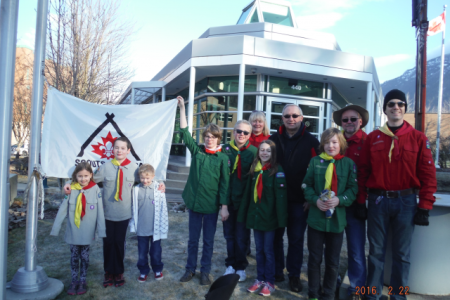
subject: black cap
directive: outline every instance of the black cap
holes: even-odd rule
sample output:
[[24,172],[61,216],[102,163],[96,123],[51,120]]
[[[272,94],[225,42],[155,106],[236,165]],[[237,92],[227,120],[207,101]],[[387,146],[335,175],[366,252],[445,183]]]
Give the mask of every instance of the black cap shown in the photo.
[[407,101],[405,93],[397,89],[393,89],[386,94],[384,98],[383,108],[383,112],[385,112],[386,108],[388,102],[393,99],[397,99],[402,101],[405,102],[405,113],[407,110]]

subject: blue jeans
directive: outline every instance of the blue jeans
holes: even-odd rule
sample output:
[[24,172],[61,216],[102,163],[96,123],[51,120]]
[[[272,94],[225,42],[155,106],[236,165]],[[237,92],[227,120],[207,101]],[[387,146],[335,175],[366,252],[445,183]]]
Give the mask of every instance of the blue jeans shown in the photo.
[[274,247],[274,243],[275,231],[262,231],[254,229],[254,233],[256,253],[257,273],[257,280],[262,281],[268,282],[274,285],[275,281],[275,266]]
[[[335,300],[335,295],[336,284],[338,276],[339,261],[343,239],[343,232],[337,233],[319,231],[308,226],[308,248],[309,252],[308,269],[308,292],[309,298],[319,298],[323,300]],[[320,295],[320,286],[321,272],[320,267],[324,251],[325,253],[325,272],[323,282],[323,296]]]
[[227,257],[225,260],[225,266],[232,266],[236,270],[245,270],[248,265],[247,257],[247,244],[250,234],[250,230],[246,228],[246,224],[243,222],[237,222],[237,217],[238,211],[231,206],[228,207],[229,215],[227,220],[223,224],[223,233],[226,240],[227,246]]
[[355,216],[356,207],[353,205],[346,208],[346,215],[347,225],[345,229],[347,240],[348,262],[348,275],[350,283],[348,290],[349,295],[356,292],[356,286],[361,287],[366,285],[366,260],[365,253],[366,231],[366,225],[364,220],[357,219]]
[[398,288],[408,286],[408,282],[410,266],[410,248],[414,226],[413,220],[416,212],[417,202],[415,194],[410,195],[398,198],[388,198],[384,197],[376,204],[377,195],[369,194],[368,219],[368,236],[370,248],[368,262],[368,278],[367,285],[376,287],[380,295],[366,295],[366,299],[380,299],[384,278],[384,267],[388,230],[391,226],[392,234],[392,267],[390,285],[393,289],[391,299],[406,299],[405,295],[399,295],[400,289]]
[[162,272],[164,264],[162,262],[162,255],[161,240],[153,241],[153,236],[137,236],[138,244],[138,252],[139,258],[137,263],[137,267],[140,271],[141,274],[147,275],[150,271],[148,260],[148,254],[150,254],[150,258],[151,266],[154,272]]
[[195,212],[189,209],[189,230],[188,251],[188,255],[186,269],[194,274],[197,266],[198,246],[201,232],[203,227],[203,251],[201,259],[201,273],[210,273],[211,267],[211,261],[213,252],[214,238],[216,230],[218,215],[218,213],[204,214]]
[[[298,203],[288,202],[288,222],[287,227],[288,245],[288,249],[286,261],[286,266],[289,277],[300,277],[301,269],[303,262],[304,235],[307,227],[306,221],[308,216],[308,211],[304,211],[302,203]],[[276,229],[274,250],[275,248],[276,274],[278,276],[282,276],[284,268],[284,260],[283,237],[285,231],[285,227]]]

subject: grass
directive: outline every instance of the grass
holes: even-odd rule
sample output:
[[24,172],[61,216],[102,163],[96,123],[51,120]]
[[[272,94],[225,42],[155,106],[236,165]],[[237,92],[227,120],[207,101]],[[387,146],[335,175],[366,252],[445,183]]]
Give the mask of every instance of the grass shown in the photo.
[[[169,211],[169,238],[162,241],[164,270],[164,279],[160,281],[155,281],[152,272],[145,283],[138,283],[137,279],[139,272],[136,267],[137,257],[137,240],[129,233],[126,240],[125,271],[126,284],[121,288],[110,287],[106,288],[102,287],[103,273],[102,241],[98,239],[91,244],[90,261],[87,280],[89,285],[87,294],[77,297],[77,299],[118,299],[122,300],[135,299],[203,299],[210,286],[200,286],[198,272],[196,277],[188,283],[180,283],[179,278],[184,274],[187,255],[188,213],[176,213]],[[59,237],[49,236],[54,220],[38,220],[37,259],[38,265],[43,267],[49,277],[59,279],[64,283],[65,289],[56,299],[73,299],[73,296],[67,296],[66,291],[70,283],[70,252],[69,247],[64,241],[65,226],[62,227]],[[9,232],[7,277],[10,282],[18,269],[24,265],[25,249],[25,228],[18,228]],[[218,221],[217,231],[216,231],[211,274],[214,280],[221,276],[225,270],[226,246],[223,231],[222,222]],[[231,299],[262,299],[261,296],[251,294],[246,291],[256,277],[256,266],[254,242],[252,237],[252,254],[248,257],[247,280],[238,284]],[[301,277],[303,287],[303,291],[300,295],[290,291],[287,280],[276,285],[276,290],[271,299],[307,299],[307,279],[306,268],[308,253],[305,242],[304,260]],[[342,248],[340,274],[345,273],[347,261],[346,256],[346,239]],[[202,243],[200,238],[198,263],[200,261]],[[285,252],[287,249],[287,239],[285,235]]]

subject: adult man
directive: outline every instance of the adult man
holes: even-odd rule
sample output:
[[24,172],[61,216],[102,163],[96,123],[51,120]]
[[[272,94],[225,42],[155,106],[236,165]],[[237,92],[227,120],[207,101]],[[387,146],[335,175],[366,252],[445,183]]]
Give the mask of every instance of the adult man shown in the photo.
[[[364,286],[366,282],[366,270],[365,247],[366,234],[365,221],[355,217],[355,212],[357,205],[356,200],[351,206],[346,208],[346,213],[347,225],[345,229],[347,242],[348,256],[348,275],[350,283],[348,290],[349,299],[354,300],[359,300],[361,296],[356,294],[356,287]],[[359,169],[360,158],[360,154],[367,135],[362,129],[367,125],[369,118],[369,114],[367,110],[357,105],[351,104],[333,113],[333,118],[335,123],[343,128],[345,137],[347,141],[348,147],[346,151],[345,156],[353,160]]]
[[[275,142],[277,149],[277,161],[284,169],[287,183],[288,215],[287,231],[288,239],[288,252],[286,262],[286,266],[289,278],[289,284],[292,291],[299,292],[303,289],[299,279],[303,260],[303,255],[304,235],[306,228],[307,211],[309,206],[305,200],[301,187],[301,183],[305,177],[307,168],[311,158],[317,155],[319,145],[319,141],[306,130],[306,126],[302,123],[303,117],[302,111],[299,106],[292,104],[288,104],[283,108],[282,115],[283,125],[279,128],[277,133],[273,134],[269,139]],[[276,268],[275,281],[283,281],[284,260],[283,239],[285,228],[280,228],[276,230],[274,247]]]
[[222,147],[222,153],[227,154],[230,162],[230,179],[227,197],[229,205],[228,206],[229,216],[227,220],[223,222],[223,231],[227,246],[227,257],[224,262],[227,268],[224,275],[236,273],[240,276],[239,281],[244,281],[246,278],[245,268],[249,265],[246,258],[247,248],[247,244],[250,234],[250,230],[246,228],[245,222],[238,222],[237,217],[239,208],[244,195],[249,171],[252,163],[256,155],[257,148],[251,145],[249,141],[250,134],[252,133],[252,126],[247,120],[239,120],[234,127],[234,135],[235,139]]
[[[369,134],[363,146],[358,173],[358,183],[359,187],[357,217],[368,219],[368,236],[370,248],[368,262],[368,278],[366,286],[377,288],[375,293],[366,294],[366,299],[380,299],[382,292],[384,271],[385,251],[389,226],[392,232],[392,269],[390,283],[392,290],[391,299],[406,299],[403,290],[408,284],[410,264],[410,248],[414,225],[428,226],[428,214],[435,200],[433,195],[436,191],[436,172],[428,140],[424,134],[416,130],[404,120],[404,115],[407,108],[406,95],[399,90],[394,89],[387,93],[384,99],[383,110],[388,120],[384,126]],[[364,204],[368,193],[368,211]],[[419,197],[419,205],[416,198],[417,189]]]

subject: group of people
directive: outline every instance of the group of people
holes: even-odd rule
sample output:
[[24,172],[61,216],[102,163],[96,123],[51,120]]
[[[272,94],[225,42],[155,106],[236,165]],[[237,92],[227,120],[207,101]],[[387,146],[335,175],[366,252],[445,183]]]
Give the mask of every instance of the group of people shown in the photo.
[[[181,96],[177,97],[180,110],[180,131],[187,149],[191,152],[192,160],[188,179],[182,196],[189,211],[189,230],[186,269],[179,281],[188,283],[196,274],[199,239],[203,233],[203,246],[200,264],[200,285],[211,285],[210,271],[217,222],[220,214],[227,251],[224,275],[237,274],[240,281],[246,281],[251,230],[255,241],[257,275],[247,291],[269,297],[275,290],[275,284],[285,280],[284,269],[288,271],[289,288],[294,292],[302,291],[300,276],[303,259],[304,235],[307,228],[308,264],[308,299],[334,299],[338,278],[339,260],[345,230],[348,252],[349,299],[379,299],[382,293],[385,255],[388,228],[392,228],[392,272],[390,285],[393,299],[406,299],[410,261],[410,244],[415,225],[429,225],[428,214],[434,203],[433,194],[436,190],[436,173],[428,139],[404,120],[407,103],[405,93],[393,89],[384,98],[383,110],[387,117],[386,124],[368,135],[362,130],[369,120],[369,112],[360,106],[349,105],[333,113],[334,122],[344,129],[330,128],[323,132],[319,141],[306,130],[301,109],[298,105],[287,104],[282,111],[283,125],[271,136],[263,112],[254,111],[248,120],[238,120],[234,127],[234,138],[229,144],[221,145],[222,129],[214,124],[207,125],[202,134],[204,146],[197,145],[188,130],[184,101]],[[93,174],[91,166],[81,163],[76,167],[71,182],[65,186],[67,195],[59,211],[51,235],[57,235],[64,217],[68,216],[69,220],[66,231],[66,242],[71,245],[72,282],[68,294],[81,294],[86,292],[86,272],[89,261],[89,247],[96,229],[103,240],[105,287],[111,285],[120,286],[125,283],[123,265],[125,236],[128,227],[137,234],[139,255],[137,266],[140,272],[139,281],[145,282],[149,273],[148,253],[156,280],[162,279],[161,239],[167,238],[168,222],[163,183],[158,186],[154,181],[154,168],[145,164],[138,169],[125,158],[130,150],[129,141],[122,137],[113,142],[115,159],[103,165]],[[368,271],[365,258],[366,221],[369,244]],[[286,230],[288,241],[287,257],[284,256],[283,240]],[[322,283],[320,267],[323,256],[325,260],[325,272]],[[94,182],[103,182],[103,194]]]

